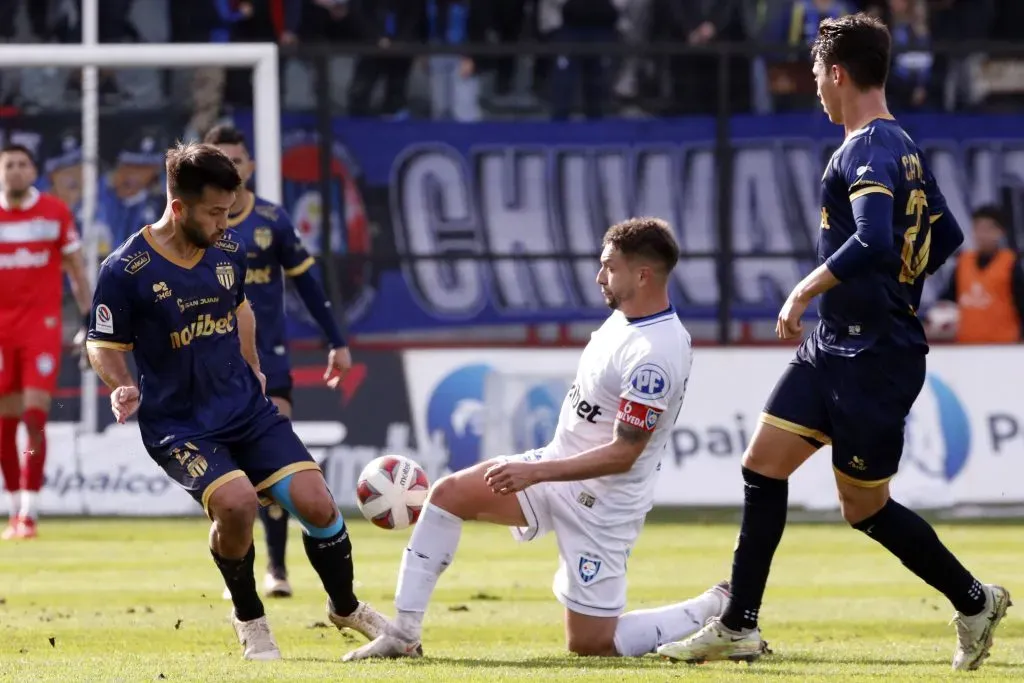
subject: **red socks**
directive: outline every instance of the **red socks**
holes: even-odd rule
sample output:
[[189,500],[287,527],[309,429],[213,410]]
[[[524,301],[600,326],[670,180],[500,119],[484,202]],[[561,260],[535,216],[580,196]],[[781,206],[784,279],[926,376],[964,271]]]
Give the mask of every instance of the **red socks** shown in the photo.
[[43,483],[46,452],[46,444],[45,427],[47,420],[47,413],[43,410],[36,408],[31,408],[24,411],[22,418],[29,435],[29,445],[27,450],[25,467],[21,471],[20,489],[24,491],[37,492],[41,489]]
[[21,474],[20,457],[17,447],[16,436],[20,419],[16,417],[1,417],[0,422],[0,469],[2,473],[5,489],[10,492],[20,491],[20,478]]

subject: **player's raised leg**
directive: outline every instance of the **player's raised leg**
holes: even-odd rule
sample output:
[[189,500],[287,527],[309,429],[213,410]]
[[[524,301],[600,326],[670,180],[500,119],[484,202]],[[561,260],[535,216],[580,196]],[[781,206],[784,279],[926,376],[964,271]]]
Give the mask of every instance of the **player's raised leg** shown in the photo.
[[351,540],[345,522],[317,464],[294,432],[290,421],[276,416],[276,424],[246,445],[247,461],[257,468],[248,473],[251,479],[257,479],[256,471],[265,474],[255,487],[265,502],[273,502],[289,512],[303,528],[303,544],[310,563],[319,576],[328,596],[327,611],[331,621],[338,629],[351,628],[372,640],[383,632],[387,620],[369,604],[359,601],[354,591],[354,570]]
[[812,366],[795,360],[783,375],[768,401],[765,412],[743,457],[744,503],[740,530],[735,550],[730,584],[731,598],[725,612],[689,638],[660,647],[657,653],[673,659],[694,662],[726,659],[750,661],[759,657],[765,648],[758,626],[758,616],[774,555],[785,529],[788,504],[788,478],[829,439],[825,432],[828,428],[828,418],[817,390],[816,371]]
[[0,383],[4,384],[4,388],[0,392],[0,468],[3,476],[4,486],[9,498],[9,513],[8,524],[0,537],[4,540],[10,540],[18,537],[21,500],[20,491],[21,470],[20,457],[17,446],[17,432],[20,421],[21,405],[21,395],[7,390],[8,383],[3,382],[3,378],[9,376],[10,370],[7,369],[13,359],[10,350],[0,349],[0,356],[4,359],[0,368]]
[[488,487],[483,475],[494,461],[479,464],[439,479],[433,486],[401,560],[395,602],[397,613],[395,620],[378,639],[344,656],[346,661],[378,657],[389,658],[407,656],[415,657],[421,655],[420,640],[423,620],[433,592],[440,576],[452,562],[460,540],[463,522],[473,520],[518,527],[527,526],[527,521],[516,496],[499,496]]
[[636,657],[654,653],[661,644],[683,638],[701,629],[708,620],[721,615],[727,603],[729,595],[728,582],[723,581],[696,597],[679,603],[648,609],[636,610],[617,616],[603,616],[566,609],[565,623],[567,649],[571,652],[583,656],[613,656]]

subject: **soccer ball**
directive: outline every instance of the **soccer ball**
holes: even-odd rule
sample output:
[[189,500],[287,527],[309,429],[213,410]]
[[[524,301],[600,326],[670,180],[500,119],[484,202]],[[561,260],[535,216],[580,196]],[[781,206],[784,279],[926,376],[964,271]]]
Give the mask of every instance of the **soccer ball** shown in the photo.
[[428,494],[429,484],[425,471],[414,461],[401,455],[385,455],[372,460],[360,473],[357,484],[357,505],[366,519],[380,528],[393,530],[404,529],[416,523]]

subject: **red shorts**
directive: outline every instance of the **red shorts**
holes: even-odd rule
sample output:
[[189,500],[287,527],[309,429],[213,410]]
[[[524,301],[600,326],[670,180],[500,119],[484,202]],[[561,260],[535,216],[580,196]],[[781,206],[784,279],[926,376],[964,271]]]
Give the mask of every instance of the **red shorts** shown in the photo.
[[19,393],[26,389],[35,389],[52,394],[56,388],[60,369],[61,353],[61,336],[58,330],[52,333],[23,339],[0,341],[0,396],[10,394]]

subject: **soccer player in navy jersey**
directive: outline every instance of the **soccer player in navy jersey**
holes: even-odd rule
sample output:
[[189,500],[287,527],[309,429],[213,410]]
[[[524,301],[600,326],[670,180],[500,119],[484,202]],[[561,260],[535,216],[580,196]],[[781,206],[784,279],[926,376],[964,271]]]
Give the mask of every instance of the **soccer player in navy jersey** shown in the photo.
[[[102,263],[94,296],[87,346],[92,367],[111,390],[111,408],[119,424],[136,412],[144,446],[155,462],[202,506],[212,521],[209,548],[232,596],[232,622],[247,659],[280,659],[280,650],[272,637],[255,583],[253,529],[259,502],[277,504],[302,523],[305,552],[328,594],[327,614],[337,628],[353,628],[372,640],[382,632],[386,619],[354,595],[352,549],[347,528],[320,470],[285,418],[265,395],[265,381],[256,344],[256,323],[246,292],[248,261],[245,243],[228,225],[228,215],[242,179],[230,159],[212,145],[183,144],[169,150],[166,161],[168,203],[162,218],[131,236]],[[137,383],[127,367],[126,354],[132,352],[139,374]]]
[[[282,415],[292,418],[292,381],[288,356],[284,302],[284,276],[290,277],[307,308],[320,327],[330,346],[324,380],[334,388],[351,366],[351,355],[331,310],[331,306],[315,273],[315,260],[304,247],[284,210],[278,206],[257,196],[245,188],[254,171],[254,163],[248,151],[244,134],[232,126],[221,125],[209,130],[203,141],[216,146],[232,160],[240,174],[242,183],[228,217],[228,225],[239,234],[246,246],[247,259],[246,294],[256,318],[256,341],[262,369],[267,378],[266,393]],[[289,597],[292,593],[286,567],[286,547],[289,514],[277,504],[260,508],[268,550],[268,565],[264,580],[264,593],[271,597]],[[230,598],[229,591],[225,590],[225,598]]]
[[794,288],[778,315],[777,332],[780,339],[797,339],[802,331],[801,318],[812,299],[819,295],[820,322],[802,344],[769,398],[759,424],[743,458],[744,510],[733,564],[731,602],[723,615],[689,638],[660,647],[658,653],[682,661],[754,660],[763,652],[758,617],[772,559],[786,525],[788,477],[823,445],[830,444],[843,519],[893,553],[905,566],[953,603],[958,640],[952,664],[954,669],[976,670],[989,654],[994,632],[1011,601],[1005,588],[979,582],[942,543],[928,522],[890,497],[889,481],[896,473],[903,449],[905,420],[925,381],[926,338],[916,313],[925,277],[936,272],[964,239],[919,149],[888,112],[884,91],[890,60],[890,35],[882,23],[862,13],[821,22],[812,53],[819,96],[830,121],[845,127],[845,141],[833,155],[822,177],[818,267]]

